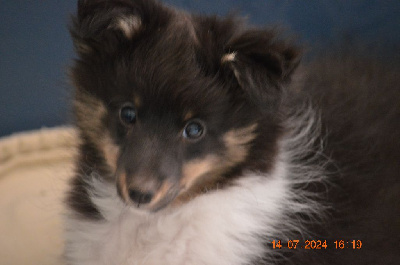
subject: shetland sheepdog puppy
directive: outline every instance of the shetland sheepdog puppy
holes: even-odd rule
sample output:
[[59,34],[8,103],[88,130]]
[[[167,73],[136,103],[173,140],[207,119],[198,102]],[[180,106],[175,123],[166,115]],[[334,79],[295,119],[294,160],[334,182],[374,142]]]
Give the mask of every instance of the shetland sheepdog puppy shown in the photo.
[[75,173],[67,199],[65,261],[67,265],[215,265],[328,264],[400,264],[400,107],[399,72],[397,66],[350,56],[332,56],[300,65],[301,50],[293,41],[283,39],[277,30],[249,27],[241,18],[194,15],[165,6],[155,0],[80,0],[70,29],[78,57],[71,68],[71,78],[74,85],[74,111],[80,140]]

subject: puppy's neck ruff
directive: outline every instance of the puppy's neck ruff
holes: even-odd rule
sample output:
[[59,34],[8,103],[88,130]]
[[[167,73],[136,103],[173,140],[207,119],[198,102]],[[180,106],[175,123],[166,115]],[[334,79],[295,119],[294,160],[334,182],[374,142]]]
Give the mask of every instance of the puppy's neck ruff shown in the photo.
[[91,260],[87,264],[120,264],[159,264],[162,259],[164,264],[243,264],[252,257],[264,254],[264,249],[259,236],[272,236],[276,223],[281,219],[283,203],[288,200],[288,181],[285,176],[287,174],[285,166],[282,161],[277,167],[274,174],[268,177],[255,174],[251,174],[231,188],[203,195],[176,209],[168,209],[155,213],[146,213],[125,205],[118,196],[113,186],[92,178],[92,186],[96,193],[90,196],[106,220],[96,223],[77,220],[72,220],[70,225],[76,230],[70,239],[82,243],[82,252],[75,252],[77,260]]
[[[287,214],[295,212],[304,214],[313,215],[320,209],[317,203],[304,192],[295,188],[301,183],[320,181],[323,175],[318,166],[308,167],[297,163],[314,143],[315,138],[310,136],[315,132],[317,126],[313,113],[310,109],[303,117],[297,116],[298,123],[291,123],[293,135],[287,135],[281,142],[281,150],[271,174],[248,172],[229,188],[214,191],[197,197],[183,205],[153,213],[146,212],[126,205],[119,197],[114,185],[101,180],[94,175],[89,179],[90,198],[105,219],[95,222],[72,217],[68,221],[68,241],[74,249],[67,249],[71,263],[88,265],[113,264],[117,265],[196,264],[234,265],[247,264],[256,258],[263,259],[273,258],[274,250],[265,248],[265,243],[281,237],[291,238],[289,232],[299,228],[301,223],[287,222]],[[303,122],[298,122],[301,117]]]

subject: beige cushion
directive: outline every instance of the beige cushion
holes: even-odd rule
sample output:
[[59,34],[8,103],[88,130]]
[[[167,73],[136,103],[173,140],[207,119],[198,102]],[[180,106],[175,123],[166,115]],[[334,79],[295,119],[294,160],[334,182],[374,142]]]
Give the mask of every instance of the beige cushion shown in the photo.
[[55,128],[23,133],[0,139],[0,264],[15,265],[54,265],[61,264],[62,242],[62,214],[64,210],[62,202],[67,187],[67,183],[73,172],[72,159],[75,148],[75,131],[70,128]]

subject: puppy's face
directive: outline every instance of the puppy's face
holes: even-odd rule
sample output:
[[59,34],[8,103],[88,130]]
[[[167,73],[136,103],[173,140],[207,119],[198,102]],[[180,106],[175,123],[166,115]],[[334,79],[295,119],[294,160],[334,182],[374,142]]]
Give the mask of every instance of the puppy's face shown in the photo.
[[71,30],[79,56],[72,70],[72,77],[76,87],[75,113],[83,141],[88,145],[92,145],[101,161],[107,165],[109,181],[114,181],[122,199],[133,206],[154,211],[161,209],[169,205],[176,205],[207,191],[230,184],[245,170],[267,170],[271,167],[279,134],[278,107],[280,84],[290,70],[289,64],[297,56],[295,50],[282,44],[271,43],[271,32],[259,31],[255,40],[250,31],[236,33],[237,23],[233,19],[219,20],[213,18],[193,17],[175,10],[170,10],[152,1],[79,1],[78,15]]

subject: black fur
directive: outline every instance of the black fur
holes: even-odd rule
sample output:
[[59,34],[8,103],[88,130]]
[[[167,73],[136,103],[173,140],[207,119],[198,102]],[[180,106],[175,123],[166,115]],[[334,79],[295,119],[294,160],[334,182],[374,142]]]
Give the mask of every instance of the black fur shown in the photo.
[[329,179],[331,186],[328,191],[328,200],[331,206],[329,220],[319,226],[317,235],[332,242],[341,239],[348,241],[355,239],[362,240],[363,245],[361,249],[356,251],[351,249],[324,251],[320,253],[296,253],[299,257],[293,257],[294,262],[308,262],[312,265],[318,255],[319,264],[398,264],[400,257],[396,246],[400,245],[400,173],[400,139],[400,110],[398,103],[400,98],[399,77],[396,73],[399,69],[399,62],[384,64],[371,55],[367,57],[354,50],[350,53],[331,53],[307,65],[307,77],[303,87],[304,92],[312,96],[314,106],[321,110],[323,135],[326,144],[324,153],[332,159],[333,163],[330,168]]
[[[398,65],[383,65],[373,60],[352,56],[329,56],[298,68],[302,49],[280,39],[278,32],[268,29],[247,29],[245,23],[233,16],[225,18],[180,14],[177,22],[177,11],[165,7],[153,0],[81,0],[78,4],[78,13],[70,29],[79,56],[70,72],[76,88],[76,118],[82,142],[77,164],[77,172],[68,201],[69,206],[82,217],[98,220],[103,217],[89,199],[89,188],[84,180],[94,173],[107,181],[115,181],[114,172],[101,148],[105,134],[110,135],[114,145],[119,147],[121,152],[117,159],[117,173],[125,172],[129,181],[142,174],[151,175],[157,183],[167,180],[178,183],[183,165],[188,161],[204,158],[208,154],[217,154],[227,160],[232,159],[225,154],[226,144],[221,137],[230,131],[257,124],[255,139],[246,144],[247,152],[245,158],[226,167],[207,188],[224,187],[248,170],[267,172],[273,167],[277,152],[277,143],[284,133],[283,123],[287,114],[301,107],[306,100],[321,114],[322,132],[318,137],[324,146],[322,157],[328,158],[327,170],[328,182],[303,189],[320,194],[328,208],[323,214],[328,217],[318,222],[293,214],[293,218],[305,219],[304,233],[314,235],[316,239],[325,239],[332,243],[336,240],[362,240],[363,245],[360,250],[346,249],[275,251],[284,258],[273,261],[255,258],[254,264],[399,264],[398,248],[400,244],[400,125]],[[184,116],[189,113],[207,124],[207,139],[187,145],[176,135],[185,125]],[[133,102],[136,96],[141,99],[137,107],[140,121],[134,130],[120,123],[119,109],[127,102]],[[115,19],[128,15],[140,17],[142,25],[130,38],[113,25]],[[172,187],[168,198],[159,208],[166,207],[178,192],[177,187]],[[235,54],[235,59],[225,62],[221,59],[227,54]],[[105,107],[105,114],[95,111],[99,104]],[[303,233],[294,234],[299,239],[303,239]]]

